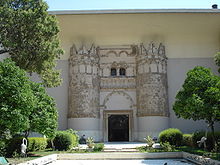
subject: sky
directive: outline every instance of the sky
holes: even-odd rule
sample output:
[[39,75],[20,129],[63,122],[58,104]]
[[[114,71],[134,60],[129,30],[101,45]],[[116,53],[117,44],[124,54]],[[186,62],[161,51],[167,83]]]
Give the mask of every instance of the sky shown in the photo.
[[220,7],[220,0],[46,0],[49,6],[49,10],[86,10],[107,9],[210,9],[213,4],[219,4],[219,9]]

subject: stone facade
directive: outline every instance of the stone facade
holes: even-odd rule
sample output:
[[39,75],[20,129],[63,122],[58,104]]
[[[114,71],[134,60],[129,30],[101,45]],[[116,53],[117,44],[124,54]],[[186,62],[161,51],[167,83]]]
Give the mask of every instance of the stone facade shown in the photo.
[[71,50],[71,55],[69,59],[69,75],[70,79],[69,86],[69,112],[68,117],[69,119],[84,118],[93,118],[100,119],[99,123],[103,141],[108,141],[108,118],[113,114],[125,114],[129,116],[130,125],[129,128],[129,141],[136,140],[138,139],[133,133],[138,131],[137,117],[143,117],[153,116],[160,117],[168,117],[168,104],[167,81],[167,59],[165,55],[165,47],[161,44],[156,47],[154,43],[150,43],[146,48],[143,44],[138,45],[112,46],[91,46],[91,48],[86,48],[83,46],[78,50],[74,44]]

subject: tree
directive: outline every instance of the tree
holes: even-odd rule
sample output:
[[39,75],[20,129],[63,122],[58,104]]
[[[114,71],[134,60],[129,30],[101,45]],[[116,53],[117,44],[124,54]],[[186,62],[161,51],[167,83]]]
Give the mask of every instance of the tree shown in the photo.
[[8,52],[12,59],[18,66],[30,73],[35,72],[39,74],[45,86],[50,87],[54,87],[60,85],[61,81],[60,76],[60,72],[54,69],[56,65],[56,59],[59,59],[61,54],[63,54],[58,38],[58,34],[59,30],[55,16],[49,15],[47,11],[48,7],[46,3],[42,0],[4,0],[0,2],[0,44],[3,48],[0,52],[2,54]]
[[18,134],[24,133],[25,132],[34,131],[48,136],[52,136],[55,131],[57,127],[57,111],[56,106],[54,100],[50,96],[46,94],[44,87],[41,87],[39,83],[37,83],[30,81],[26,74],[26,72],[18,67],[11,59],[7,59],[0,63],[0,124],[0,134],[2,134],[9,131],[12,136]]
[[215,60],[216,65],[219,66],[218,72],[220,73],[220,52],[218,52],[215,56],[214,60]]
[[31,89],[30,84],[25,72],[14,65],[14,64],[11,60],[7,59],[8,60],[4,60],[4,62],[0,62],[0,129],[0,134],[8,130],[10,130],[11,135],[16,134],[17,134],[26,130],[30,127],[29,122],[29,116],[33,110],[34,105],[36,101]]
[[220,121],[220,77],[213,75],[213,74],[210,70],[203,67],[198,66],[188,72],[185,80],[181,90],[177,93],[175,102],[173,106],[173,108],[177,117],[181,117],[185,119],[201,120],[205,120],[208,125],[211,129],[214,143],[215,145],[214,128],[214,123],[218,121]]
[[49,137],[53,137],[55,134],[56,129],[57,131],[57,118],[58,116],[56,106],[54,99],[47,94],[45,88],[39,85],[41,84],[37,83],[31,83],[31,87],[35,96],[37,100],[37,104],[35,105],[34,109],[30,115],[29,120],[30,118],[30,130],[28,131],[34,132],[38,132]]

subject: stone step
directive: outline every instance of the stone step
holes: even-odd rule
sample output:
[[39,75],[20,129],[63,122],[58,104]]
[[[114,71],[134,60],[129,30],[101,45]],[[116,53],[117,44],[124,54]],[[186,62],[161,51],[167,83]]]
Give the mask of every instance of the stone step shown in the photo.
[[108,149],[104,149],[104,152],[138,152],[138,150],[133,148],[134,149],[118,149],[114,148],[116,149],[110,148],[106,148]]

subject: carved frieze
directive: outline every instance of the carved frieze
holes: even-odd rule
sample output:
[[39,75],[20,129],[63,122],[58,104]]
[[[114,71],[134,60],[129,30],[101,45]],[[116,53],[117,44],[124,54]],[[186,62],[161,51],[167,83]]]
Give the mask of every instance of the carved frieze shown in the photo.
[[132,57],[132,56],[136,56],[138,53],[138,49],[137,45],[125,45],[123,46],[119,46],[111,47],[113,46],[105,47],[98,47],[98,53],[100,57],[106,57],[114,55],[114,56],[119,57],[124,55]]
[[136,87],[136,81],[134,77],[102,77],[101,80],[101,84],[100,88],[103,89],[135,89]]

